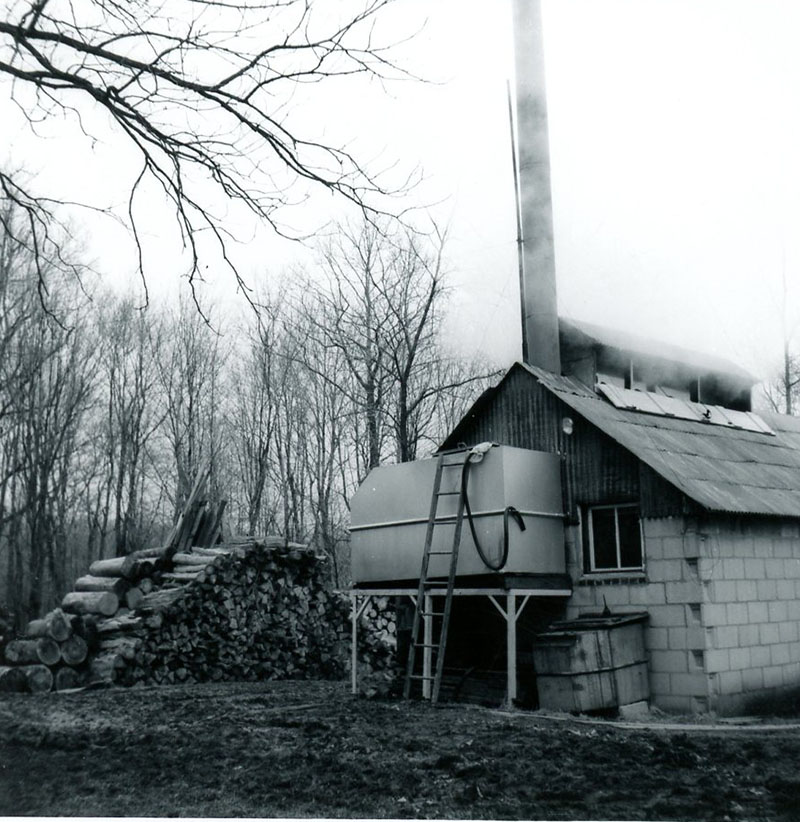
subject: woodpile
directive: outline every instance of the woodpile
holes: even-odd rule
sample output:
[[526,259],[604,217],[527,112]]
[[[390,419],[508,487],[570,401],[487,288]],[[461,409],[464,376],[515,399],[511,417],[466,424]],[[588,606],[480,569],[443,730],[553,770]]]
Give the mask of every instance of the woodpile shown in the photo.
[[[43,692],[53,689],[64,690],[99,682],[127,685],[232,680],[307,678],[340,678],[346,675],[350,658],[349,599],[326,588],[324,559],[306,547],[279,538],[230,540],[212,547],[187,547],[185,537],[180,551],[153,549],[121,558],[95,562],[62,601],[60,608],[30,623],[24,636],[9,643],[6,650],[7,667],[0,667],[0,690]],[[370,675],[386,682],[394,673],[395,626],[389,599],[375,599],[361,618],[359,652],[360,679],[369,683]]]

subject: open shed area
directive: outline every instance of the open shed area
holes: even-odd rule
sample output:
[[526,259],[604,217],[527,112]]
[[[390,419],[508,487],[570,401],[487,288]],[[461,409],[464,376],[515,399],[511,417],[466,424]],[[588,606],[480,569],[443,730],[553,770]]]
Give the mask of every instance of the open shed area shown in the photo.
[[430,707],[426,704],[350,697],[344,682],[280,682],[195,684],[38,695],[5,694],[0,699],[0,815],[399,818],[790,820],[800,813],[800,784],[796,766],[800,753],[800,730],[792,717],[739,724],[707,720],[701,726],[672,717],[646,725],[597,721],[531,712],[506,712],[471,706]]

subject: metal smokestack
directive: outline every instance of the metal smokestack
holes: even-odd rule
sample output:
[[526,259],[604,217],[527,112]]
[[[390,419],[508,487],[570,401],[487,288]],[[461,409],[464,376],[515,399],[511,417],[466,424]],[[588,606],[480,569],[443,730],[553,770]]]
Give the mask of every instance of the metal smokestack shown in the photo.
[[557,310],[550,166],[541,6],[541,0],[514,0],[514,26],[519,185],[519,208],[521,220],[521,287],[523,354],[527,362],[557,374],[561,373]]

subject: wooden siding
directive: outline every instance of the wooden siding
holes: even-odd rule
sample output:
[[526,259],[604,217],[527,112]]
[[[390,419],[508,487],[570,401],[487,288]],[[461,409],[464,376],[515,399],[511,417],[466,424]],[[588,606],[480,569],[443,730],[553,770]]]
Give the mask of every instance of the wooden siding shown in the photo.
[[[633,455],[576,413],[523,371],[511,372],[494,395],[476,408],[474,416],[463,420],[444,446],[453,448],[455,439],[467,445],[488,441],[522,448],[559,453],[563,458],[563,482],[565,511],[571,519],[575,519],[578,505],[624,502],[640,502],[643,516],[663,516],[682,513],[684,496],[643,464]],[[563,431],[562,422],[567,416],[573,420],[573,433],[567,436]]]

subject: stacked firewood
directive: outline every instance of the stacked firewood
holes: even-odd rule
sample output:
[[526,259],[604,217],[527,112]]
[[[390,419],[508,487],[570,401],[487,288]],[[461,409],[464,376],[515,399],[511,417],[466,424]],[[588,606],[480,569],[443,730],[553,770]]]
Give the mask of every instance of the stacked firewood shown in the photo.
[[[346,598],[325,588],[323,559],[307,547],[275,538],[256,540],[247,538],[207,547],[171,552],[164,547],[91,564],[89,575],[80,578],[57,610],[29,625],[25,637],[10,643],[5,654],[10,665],[0,669],[0,689],[43,691],[76,687],[95,681],[131,685],[238,679],[333,678],[344,676],[349,662],[349,604]],[[391,670],[393,656],[393,621],[386,602],[378,602],[361,618],[359,663],[366,672]]]

